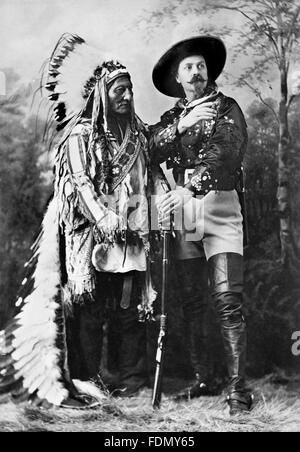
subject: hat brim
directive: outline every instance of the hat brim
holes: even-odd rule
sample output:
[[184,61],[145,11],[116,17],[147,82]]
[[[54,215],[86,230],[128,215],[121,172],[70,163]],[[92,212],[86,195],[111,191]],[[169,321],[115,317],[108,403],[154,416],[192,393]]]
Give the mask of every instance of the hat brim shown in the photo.
[[222,40],[216,37],[210,36],[200,36],[184,40],[179,42],[170,48],[159,60],[153,69],[152,78],[155,87],[162,93],[172,97],[182,97],[184,94],[182,87],[177,82],[174,75],[174,68],[185,58],[194,55],[202,55],[206,62],[209,77],[215,81],[223,70],[226,59],[226,49]]

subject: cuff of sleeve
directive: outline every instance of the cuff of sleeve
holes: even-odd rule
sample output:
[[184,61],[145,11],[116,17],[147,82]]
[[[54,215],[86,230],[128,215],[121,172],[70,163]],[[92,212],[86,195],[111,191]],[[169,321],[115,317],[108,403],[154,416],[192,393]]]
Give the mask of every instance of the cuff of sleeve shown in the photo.
[[199,192],[203,190],[207,183],[211,178],[210,173],[207,167],[203,166],[197,168],[191,177],[189,184],[190,184],[192,188],[195,193]]

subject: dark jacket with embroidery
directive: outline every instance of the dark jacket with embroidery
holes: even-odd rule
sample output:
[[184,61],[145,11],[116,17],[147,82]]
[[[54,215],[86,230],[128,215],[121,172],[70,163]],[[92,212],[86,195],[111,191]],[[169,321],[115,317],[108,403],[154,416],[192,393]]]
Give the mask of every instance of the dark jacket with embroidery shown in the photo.
[[181,117],[185,116],[190,110],[184,106],[184,100],[179,100],[173,108],[162,115],[160,122],[150,128],[151,133],[150,144],[153,159],[161,163],[166,161],[168,168],[173,168],[174,179],[179,185],[183,185],[185,169],[196,169],[192,173],[190,181],[185,185],[197,194],[204,194],[211,190],[231,190],[236,188],[240,168],[247,145],[247,126],[242,112],[235,100],[218,92],[208,101],[213,101],[217,112],[216,118],[208,121],[200,121],[180,135],[177,130],[178,123]]

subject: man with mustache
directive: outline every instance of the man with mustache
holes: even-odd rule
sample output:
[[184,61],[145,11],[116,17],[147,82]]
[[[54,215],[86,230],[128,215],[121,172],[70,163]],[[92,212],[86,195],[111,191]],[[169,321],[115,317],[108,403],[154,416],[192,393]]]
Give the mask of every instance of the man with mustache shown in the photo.
[[[209,36],[200,36],[177,43],[160,58],[153,71],[153,82],[157,89],[165,95],[180,98],[175,107],[163,114],[159,123],[152,127],[151,145],[153,156],[159,163],[166,162],[168,168],[172,168],[177,188],[163,196],[160,207],[162,217],[167,216],[175,209],[176,249],[177,266],[180,276],[184,308],[187,313],[190,331],[191,359],[195,373],[195,382],[189,390],[189,396],[205,395],[209,388],[205,351],[205,328],[203,316],[203,282],[203,246],[208,268],[211,294],[217,311],[222,334],[229,377],[228,399],[230,415],[251,409],[252,398],[245,386],[246,344],[246,326],[242,308],[243,274],[243,217],[238,193],[242,160],[247,147],[247,131],[243,113],[234,99],[224,96],[217,88],[215,81],[222,71],[226,58],[226,50],[222,40]],[[182,229],[176,222],[176,214],[182,205],[185,221],[189,206],[196,206],[197,221],[197,236],[190,234],[185,223]],[[195,352],[198,345],[203,351],[202,357]]]

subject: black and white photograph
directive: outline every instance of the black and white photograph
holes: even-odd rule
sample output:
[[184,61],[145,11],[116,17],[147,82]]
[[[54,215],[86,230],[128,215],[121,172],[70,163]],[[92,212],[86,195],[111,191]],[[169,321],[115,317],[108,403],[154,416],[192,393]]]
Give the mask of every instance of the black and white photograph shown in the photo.
[[99,447],[129,449],[160,447],[200,448],[200,432],[300,432],[300,0],[0,0],[0,312],[0,432],[101,432]]

